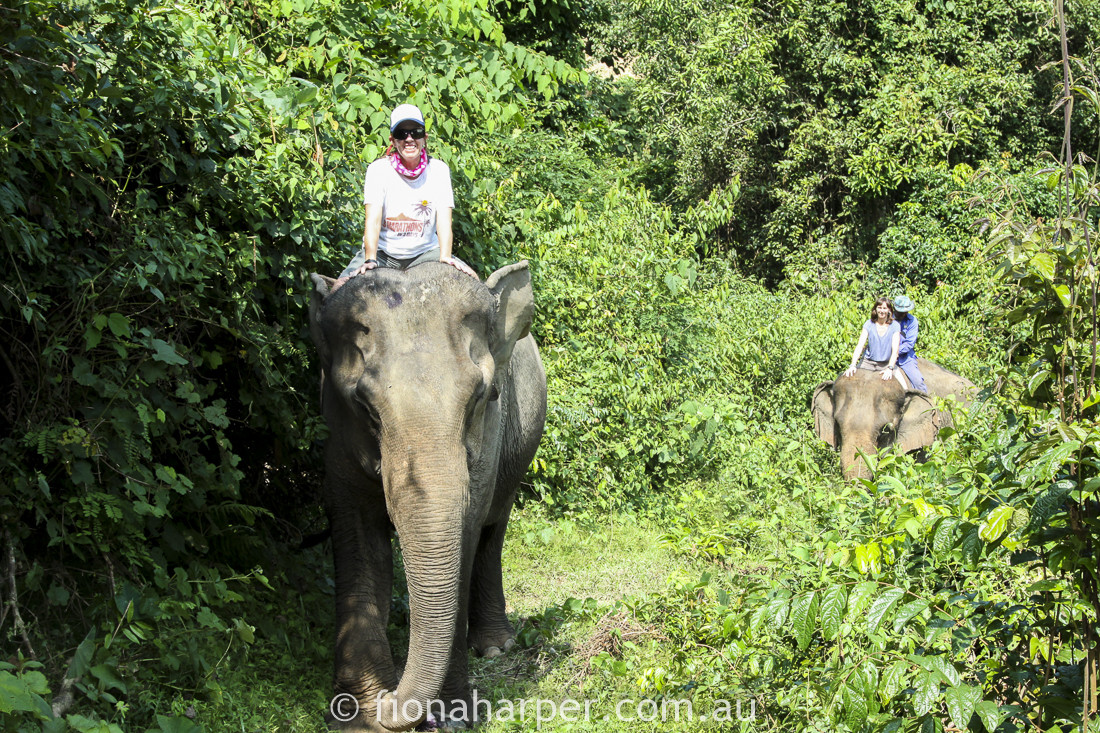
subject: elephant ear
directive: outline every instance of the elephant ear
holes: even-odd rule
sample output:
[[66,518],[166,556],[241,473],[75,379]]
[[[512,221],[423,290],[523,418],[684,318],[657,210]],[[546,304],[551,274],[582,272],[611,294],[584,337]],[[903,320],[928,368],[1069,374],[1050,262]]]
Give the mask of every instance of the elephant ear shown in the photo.
[[330,352],[321,327],[321,311],[325,300],[331,293],[336,280],[332,278],[314,273],[310,276],[314,286],[311,295],[309,310],[309,322],[311,337],[320,355],[322,364],[328,364],[330,360]]
[[836,447],[834,408],[832,389],[834,382],[828,381],[820,384],[814,391],[811,404],[814,423],[814,430],[818,437],[826,442],[832,447]]
[[912,390],[907,393],[897,428],[895,442],[905,453],[926,447],[932,443],[940,429],[951,424],[950,414],[939,410],[929,396],[916,390]]
[[493,272],[485,282],[497,303],[493,340],[490,347],[494,360],[499,368],[509,361],[516,342],[529,334],[534,314],[534,301],[528,262],[524,260]]

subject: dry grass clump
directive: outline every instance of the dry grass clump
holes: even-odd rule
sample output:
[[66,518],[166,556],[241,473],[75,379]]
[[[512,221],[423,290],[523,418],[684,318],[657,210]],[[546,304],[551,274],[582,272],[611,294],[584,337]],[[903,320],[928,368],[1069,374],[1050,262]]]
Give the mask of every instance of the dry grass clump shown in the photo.
[[579,662],[583,662],[585,675],[591,671],[591,660],[604,652],[617,659],[621,659],[624,643],[633,642],[646,637],[655,638],[664,638],[655,628],[643,625],[627,612],[619,610],[601,617],[589,638],[574,650],[574,656]]

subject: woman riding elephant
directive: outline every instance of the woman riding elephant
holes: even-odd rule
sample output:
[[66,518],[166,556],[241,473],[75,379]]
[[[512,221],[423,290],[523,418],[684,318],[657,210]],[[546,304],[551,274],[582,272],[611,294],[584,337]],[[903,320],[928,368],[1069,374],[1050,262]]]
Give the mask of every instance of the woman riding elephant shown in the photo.
[[851,365],[844,373],[845,378],[855,376],[857,368],[883,372],[881,377],[884,381],[896,377],[901,381],[903,387],[907,386],[902,375],[896,371],[896,367],[900,343],[900,325],[894,320],[892,304],[888,298],[881,297],[876,300],[871,310],[871,318],[864,323],[858,343],[852,355]]
[[467,264],[453,256],[452,216],[454,199],[449,167],[441,160],[430,156],[427,149],[428,139],[423,115],[416,105],[401,104],[391,112],[389,145],[383,156],[369,165],[364,182],[365,221],[362,247],[341,274],[337,282],[337,288],[350,278],[381,266],[404,269],[430,261],[442,262],[474,277],[478,276]]

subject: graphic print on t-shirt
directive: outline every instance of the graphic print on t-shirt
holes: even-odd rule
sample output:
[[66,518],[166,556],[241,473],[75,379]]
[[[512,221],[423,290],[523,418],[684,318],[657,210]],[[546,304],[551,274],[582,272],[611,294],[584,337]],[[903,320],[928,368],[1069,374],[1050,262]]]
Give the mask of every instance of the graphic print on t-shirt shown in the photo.
[[394,217],[386,217],[385,222],[386,230],[396,236],[412,236],[419,237],[423,234],[425,227],[431,222],[432,207],[430,201],[422,200],[413,204],[414,213],[420,218],[413,218],[401,213]]
[[395,217],[390,217],[385,219],[385,225],[388,232],[396,236],[420,236],[423,232],[426,222],[410,218],[402,214]]

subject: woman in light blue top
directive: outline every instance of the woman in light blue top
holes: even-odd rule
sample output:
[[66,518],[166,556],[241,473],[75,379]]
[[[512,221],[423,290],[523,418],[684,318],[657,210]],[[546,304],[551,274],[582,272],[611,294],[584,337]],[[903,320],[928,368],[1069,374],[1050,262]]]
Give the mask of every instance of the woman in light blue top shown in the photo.
[[857,346],[853,353],[850,367],[844,372],[844,376],[849,377],[853,376],[858,368],[882,371],[882,380],[888,380],[897,376],[905,387],[904,378],[895,371],[900,343],[900,326],[893,318],[892,304],[888,298],[883,297],[876,300],[871,312],[871,317],[863,326]]

